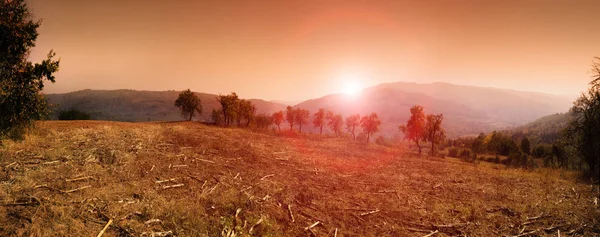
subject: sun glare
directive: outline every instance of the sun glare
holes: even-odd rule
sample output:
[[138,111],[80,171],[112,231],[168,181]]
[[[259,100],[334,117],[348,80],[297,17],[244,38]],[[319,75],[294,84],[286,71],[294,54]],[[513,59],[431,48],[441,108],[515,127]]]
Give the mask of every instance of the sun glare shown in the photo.
[[341,92],[344,94],[351,96],[355,96],[359,94],[362,91],[363,87],[362,83],[364,79],[360,76],[356,74],[345,74],[340,77],[341,84]]
[[342,89],[343,93],[349,95],[354,95],[358,94],[361,90],[362,89],[359,84],[358,82],[354,81],[347,81],[349,82],[345,82]]

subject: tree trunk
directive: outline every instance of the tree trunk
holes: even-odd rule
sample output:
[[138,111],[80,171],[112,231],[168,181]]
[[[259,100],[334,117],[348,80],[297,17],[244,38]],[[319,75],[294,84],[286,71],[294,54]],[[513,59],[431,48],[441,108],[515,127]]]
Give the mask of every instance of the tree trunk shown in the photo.
[[369,143],[370,137],[370,133],[367,132],[367,145]]
[[352,130],[353,140],[357,139],[356,138],[355,133],[355,129],[353,125]]
[[432,140],[431,144],[432,142],[431,149],[431,156],[434,156],[434,144],[435,144]]
[[320,135],[322,135],[323,126],[321,124],[320,129]]
[[301,134],[302,130],[302,123],[299,123],[299,131]]
[[188,121],[191,121],[193,116],[193,112],[191,113],[190,114]]
[[419,154],[420,156],[422,153],[422,149],[418,140],[418,139],[415,141],[418,148]]

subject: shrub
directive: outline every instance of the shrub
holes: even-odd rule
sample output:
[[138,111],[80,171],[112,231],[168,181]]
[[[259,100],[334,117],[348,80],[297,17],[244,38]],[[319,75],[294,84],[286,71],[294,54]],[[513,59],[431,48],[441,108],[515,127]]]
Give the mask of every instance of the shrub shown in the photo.
[[448,156],[452,157],[456,157],[456,158],[460,157],[458,155],[459,149],[455,147],[450,147],[452,148],[449,148],[448,152]]
[[90,120],[91,118],[92,117],[88,114],[82,111],[75,109],[70,109],[68,110],[63,110],[59,111],[58,119],[61,120]]
[[376,144],[384,146],[389,147],[393,146],[393,142],[389,139],[386,138],[382,136],[378,136],[375,140],[375,142]]
[[462,149],[459,153],[459,157],[463,160],[469,162],[474,162],[476,157],[474,153],[470,150],[472,149],[465,148],[467,149]]

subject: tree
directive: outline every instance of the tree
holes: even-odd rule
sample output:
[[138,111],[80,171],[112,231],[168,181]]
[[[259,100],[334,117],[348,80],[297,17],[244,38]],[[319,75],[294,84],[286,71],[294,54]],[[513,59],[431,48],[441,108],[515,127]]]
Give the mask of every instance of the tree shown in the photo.
[[526,137],[524,137],[521,142],[521,151],[526,154],[529,155],[531,154],[531,144],[528,138]]
[[68,110],[63,110],[59,111],[58,119],[61,120],[90,120],[91,118],[92,117],[88,114],[82,111],[73,108]]
[[293,126],[295,123],[296,114],[295,116],[296,111],[291,106],[287,106],[286,111],[286,119],[290,126],[290,130],[291,132],[293,130]]
[[482,153],[483,153],[485,148],[484,144],[485,134],[481,133],[480,133],[477,138],[474,139],[471,145],[471,149],[475,154]]
[[181,92],[175,102],[175,106],[179,108],[181,111],[181,116],[188,119],[188,121],[191,121],[192,117],[194,117],[196,111],[199,114],[203,113],[202,112],[202,107],[200,98],[189,89],[188,90]]
[[24,0],[17,0],[7,1],[0,1],[0,129],[0,138],[7,137],[14,139],[22,138],[26,127],[34,125],[34,121],[46,118],[49,114],[48,103],[41,92],[46,81],[55,82],[55,74],[59,69],[59,60],[54,60],[55,55],[54,51],[49,52],[46,59],[39,63],[28,62],[29,51],[34,47],[38,34],[37,30],[42,21],[34,21],[31,13]]
[[223,125],[226,127],[231,125],[231,123],[235,121],[238,116],[238,99],[239,101],[238,95],[234,92],[233,92],[229,95],[221,95],[217,96],[217,100],[221,105],[222,108],[221,111],[223,114]]
[[322,135],[323,127],[325,119],[325,109],[321,108],[313,115],[313,124],[315,128],[319,128],[320,130],[320,135]]
[[259,114],[253,117],[257,128],[260,129],[267,129],[272,123],[273,122],[272,117],[265,114]]
[[328,122],[327,124],[334,133],[338,136],[341,134],[343,123],[343,118],[340,113],[336,114],[335,115],[332,111],[328,111],[326,117],[326,118]]
[[356,138],[355,131],[356,127],[360,126],[360,118],[361,118],[359,114],[355,114],[346,118],[346,123],[345,121],[346,128],[352,135],[354,141]]
[[278,128],[278,130],[281,130],[280,126],[283,121],[284,118],[283,111],[280,111],[273,113],[271,117],[272,117],[272,121]]
[[379,116],[375,113],[371,113],[370,115],[363,116],[361,119],[361,126],[363,130],[367,135],[367,141],[365,142],[369,143],[370,136],[375,133],[379,131],[379,128],[381,124],[381,122],[378,117]]
[[442,129],[443,114],[433,115],[435,114],[429,114],[426,119],[425,130],[425,135],[424,140],[431,143],[431,155],[434,156],[435,154],[435,145],[441,143],[445,138],[445,132],[443,128]]
[[211,115],[212,120],[215,125],[223,125],[223,121],[224,121],[222,112],[221,110],[213,109]]
[[425,115],[423,111],[423,107],[418,105],[414,105],[410,110],[411,116],[408,121],[406,125],[400,125],[399,130],[405,134],[405,139],[415,142],[418,148],[420,155],[422,150],[420,143],[420,141],[424,140],[425,130],[425,123],[426,125]]
[[246,120],[246,126],[248,127],[252,121],[255,115],[256,111],[256,109],[254,105],[248,100],[243,99],[238,101],[238,109],[239,113],[238,124],[242,119]]
[[303,124],[307,124],[309,121],[310,113],[309,111],[304,109],[296,108],[294,113],[295,115],[294,121],[297,123],[299,127],[299,131],[302,132],[302,126]]
[[588,165],[590,170],[590,174],[596,177],[600,171],[600,143],[600,61],[600,57],[595,57],[592,66],[592,81],[589,83],[590,87],[587,92],[581,94],[579,98],[575,101],[573,107],[569,110],[573,116],[572,120],[566,128],[566,137],[571,145],[575,147],[578,153]]

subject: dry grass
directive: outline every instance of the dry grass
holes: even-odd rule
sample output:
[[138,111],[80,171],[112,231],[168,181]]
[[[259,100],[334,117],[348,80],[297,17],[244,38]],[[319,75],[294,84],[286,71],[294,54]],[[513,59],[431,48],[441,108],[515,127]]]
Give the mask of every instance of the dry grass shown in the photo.
[[434,236],[495,236],[531,234],[535,236],[570,235],[597,236],[600,232],[600,210],[592,201],[598,194],[598,188],[576,181],[576,174],[555,170],[540,170],[529,172],[484,162],[477,164],[465,163],[456,159],[416,157],[398,150],[372,144],[368,146],[343,139],[311,137],[279,137],[237,129],[226,129],[206,126],[195,123],[124,123],[91,121],[81,122],[56,122],[42,122],[23,142],[5,142],[0,149],[0,236],[95,236],[112,220],[104,236],[128,235],[149,236],[160,234],[182,236],[243,236],[250,235],[273,236],[388,236],[422,236],[436,232]]

